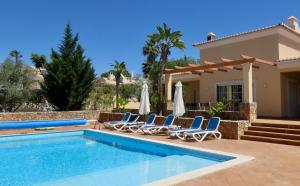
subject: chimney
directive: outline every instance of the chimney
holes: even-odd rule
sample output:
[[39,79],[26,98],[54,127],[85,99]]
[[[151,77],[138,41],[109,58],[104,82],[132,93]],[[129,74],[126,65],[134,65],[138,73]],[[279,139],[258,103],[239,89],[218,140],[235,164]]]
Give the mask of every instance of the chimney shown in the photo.
[[288,19],[288,26],[293,29],[293,30],[298,31],[299,29],[298,19],[296,17],[292,16],[291,15]]
[[207,35],[207,41],[212,41],[216,39],[216,35],[212,32],[209,32]]

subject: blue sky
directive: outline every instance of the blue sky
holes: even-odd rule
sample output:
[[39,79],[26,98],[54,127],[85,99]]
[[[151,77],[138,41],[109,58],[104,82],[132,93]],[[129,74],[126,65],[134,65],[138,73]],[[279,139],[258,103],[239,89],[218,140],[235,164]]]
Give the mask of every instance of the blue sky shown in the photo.
[[86,52],[86,56],[92,59],[93,65],[98,75],[110,69],[109,64],[116,60],[121,60],[127,63],[129,71],[136,73],[141,73],[141,64],[144,59],[141,50],[148,34],[155,32],[156,25],[165,22],[174,30],[181,30],[187,48],[183,51],[173,50],[170,58],[178,58],[184,55],[199,58],[199,51],[191,45],[195,42],[204,41],[208,32],[212,31],[219,37],[240,32],[275,24],[281,22],[286,22],[287,17],[293,15],[300,18],[300,1],[272,1],[262,0],[240,1],[236,0],[216,1],[182,0],[71,0],[0,0],[0,62],[4,61],[10,51],[16,49],[22,51],[24,61],[30,65],[30,53],[36,53],[49,55],[51,47],[56,49],[61,39],[66,23],[71,23],[74,32],[80,34],[80,42]]

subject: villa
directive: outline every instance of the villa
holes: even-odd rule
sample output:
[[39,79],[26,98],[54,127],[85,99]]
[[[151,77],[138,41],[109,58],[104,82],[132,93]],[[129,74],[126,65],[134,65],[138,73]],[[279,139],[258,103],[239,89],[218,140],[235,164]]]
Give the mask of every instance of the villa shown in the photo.
[[300,116],[300,30],[297,18],[292,16],[288,18],[288,25],[282,23],[266,27],[219,38],[213,33],[209,33],[206,41],[193,44],[199,50],[201,58],[201,65],[191,65],[185,68],[179,67],[175,69],[166,69],[165,84],[165,94],[169,103],[172,99],[172,87],[177,81],[181,81],[185,90],[185,102],[189,105],[191,110],[200,110],[202,105],[208,105],[211,103],[225,100],[233,100],[233,110],[239,109],[240,104],[245,103],[250,104],[252,109],[258,107],[256,112],[258,117],[294,118]]

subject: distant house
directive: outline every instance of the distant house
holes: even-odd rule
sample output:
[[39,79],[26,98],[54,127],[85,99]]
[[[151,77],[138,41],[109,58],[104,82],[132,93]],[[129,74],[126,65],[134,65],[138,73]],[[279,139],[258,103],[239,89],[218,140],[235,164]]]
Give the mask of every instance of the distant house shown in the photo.
[[[96,79],[96,86],[107,85],[114,85],[116,84],[116,80],[114,75],[111,73],[109,73],[108,77],[100,77]],[[136,82],[133,76],[129,77],[127,77],[122,74],[121,75],[121,84],[132,84],[136,83]]]
[[32,68],[32,74],[31,72],[32,76],[32,79],[35,81],[32,86],[32,89],[40,89],[40,82],[43,82],[44,80],[44,79],[41,73],[40,74],[40,70],[33,67]]
[[[234,100],[236,107],[241,103],[257,103],[257,112],[258,116],[276,117],[300,117],[300,30],[297,17],[288,17],[288,25],[282,23],[266,27],[219,38],[213,33],[209,33],[205,41],[193,44],[200,52],[201,62],[200,66],[192,65],[186,68],[177,67],[176,70],[166,69],[165,83],[165,95],[170,103],[172,99],[172,88],[177,81],[182,81],[185,95],[184,100],[189,105],[193,105],[193,109],[200,109],[201,104],[207,104],[223,100]],[[226,65],[226,62],[231,62],[232,66]]]

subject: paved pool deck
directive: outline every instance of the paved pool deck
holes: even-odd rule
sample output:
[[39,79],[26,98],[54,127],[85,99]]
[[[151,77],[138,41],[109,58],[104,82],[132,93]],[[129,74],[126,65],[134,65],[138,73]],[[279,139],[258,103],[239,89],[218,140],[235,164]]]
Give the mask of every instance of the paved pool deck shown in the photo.
[[[220,140],[208,140],[200,143],[196,142],[186,142],[176,139],[171,139],[164,135],[154,136],[112,131],[110,130],[101,128],[100,130],[147,138],[147,139],[151,139],[164,141],[209,149],[251,156],[255,157],[255,159],[249,162],[239,165],[220,171],[177,184],[177,186],[235,186],[300,186],[300,146],[294,146],[275,144],[260,142],[241,140],[228,140],[224,139]],[[0,135],[40,132],[41,131],[35,131],[31,129],[24,129],[20,130],[12,130],[0,131]],[[87,127],[64,127],[62,128],[57,128],[51,131],[75,130],[79,130]],[[91,129],[95,126],[91,125]]]

